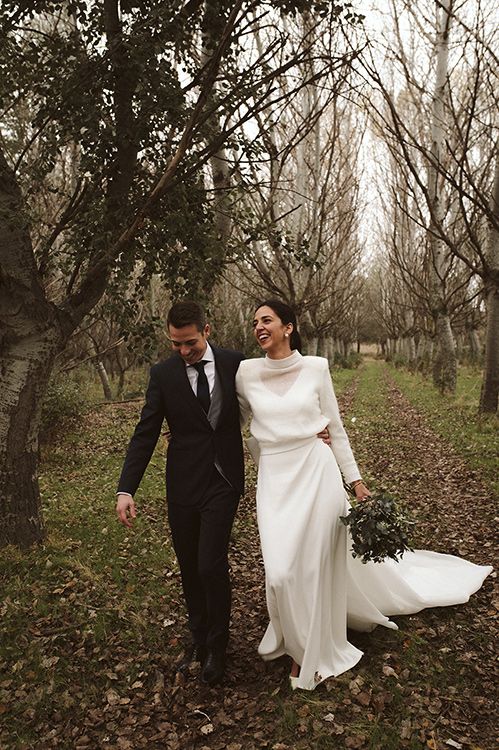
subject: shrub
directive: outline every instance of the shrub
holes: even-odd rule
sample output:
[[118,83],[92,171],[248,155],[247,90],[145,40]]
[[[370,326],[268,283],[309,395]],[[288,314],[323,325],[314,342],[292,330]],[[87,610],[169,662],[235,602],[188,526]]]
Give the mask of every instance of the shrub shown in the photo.
[[408,366],[407,365],[407,358],[403,355],[399,353],[395,353],[397,354],[394,354],[392,359],[392,363],[396,368],[400,368]]
[[334,366],[339,368],[346,369],[357,369],[362,362],[362,354],[355,352],[351,352],[345,356],[339,352],[335,352],[334,357]]
[[41,433],[45,434],[52,430],[62,422],[70,418],[78,417],[82,412],[85,402],[85,395],[84,388],[72,379],[58,373],[50,382],[42,408],[41,425]]

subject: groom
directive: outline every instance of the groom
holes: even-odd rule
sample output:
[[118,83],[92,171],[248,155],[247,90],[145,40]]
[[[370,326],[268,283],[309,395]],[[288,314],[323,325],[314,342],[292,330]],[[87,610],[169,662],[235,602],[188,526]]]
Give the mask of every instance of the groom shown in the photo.
[[225,654],[229,636],[231,593],[228,563],[228,547],[231,530],[240,497],[244,489],[243,453],[237,399],[235,389],[235,375],[243,355],[237,352],[210,346],[208,340],[210,329],[201,307],[193,301],[182,301],[173,305],[168,314],[167,325],[174,355],[151,368],[145,404],[129,445],[119,483],[116,511],[121,522],[129,527],[136,514],[133,498],[156,445],[164,419],[168,424],[170,435],[167,454],[166,477],[169,522],[175,551],[179,564],[191,635],[191,640],[176,670],[185,673],[193,661],[201,662],[201,681],[212,686],[222,680],[225,666]]

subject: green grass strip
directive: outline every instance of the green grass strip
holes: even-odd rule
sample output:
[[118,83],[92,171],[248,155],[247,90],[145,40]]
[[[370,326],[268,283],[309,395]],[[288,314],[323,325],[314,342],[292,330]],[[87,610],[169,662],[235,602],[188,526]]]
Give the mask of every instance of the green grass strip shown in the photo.
[[482,479],[492,485],[494,492],[499,494],[499,419],[497,415],[478,415],[478,406],[482,376],[480,372],[466,367],[459,368],[456,394],[442,396],[434,387],[430,381],[417,374],[412,374],[404,370],[389,367],[389,374],[410,402],[423,414],[434,431],[449,442],[456,451],[465,458],[470,467],[481,472]]

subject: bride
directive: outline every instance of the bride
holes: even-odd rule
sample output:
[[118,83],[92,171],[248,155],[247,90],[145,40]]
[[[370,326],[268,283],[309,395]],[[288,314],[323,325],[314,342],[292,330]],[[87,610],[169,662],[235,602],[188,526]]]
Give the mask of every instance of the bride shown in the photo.
[[[348,509],[342,477],[351,484],[359,501],[371,494],[362,481],[340,417],[326,358],[300,355],[300,340],[294,313],[286,303],[272,299],[262,303],[256,310],[253,323],[254,334],[266,357],[242,361],[235,379],[243,422],[252,414],[249,447],[258,464],[257,515],[265,571],[267,604],[270,621],[258,650],[263,659],[270,660],[286,654],[292,658],[291,687],[311,690],[328,677],[338,675],[352,668],[361,658],[362,652],[347,641],[347,626],[367,632],[379,624],[397,629],[387,616],[413,613],[427,607],[464,603],[480,587],[492,568],[476,565],[456,557],[424,551],[405,553],[400,561],[386,560],[382,563],[363,563],[351,556],[347,528],[338,520]],[[330,448],[316,437],[325,427],[332,438]]]

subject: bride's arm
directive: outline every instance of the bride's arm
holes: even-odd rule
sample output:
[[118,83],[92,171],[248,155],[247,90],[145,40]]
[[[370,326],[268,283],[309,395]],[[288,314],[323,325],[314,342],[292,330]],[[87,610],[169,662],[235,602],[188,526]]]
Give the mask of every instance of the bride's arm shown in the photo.
[[[237,397],[239,402],[241,431],[245,427],[251,413],[251,409],[244,392],[243,377],[240,367],[236,375],[236,389]],[[259,462],[260,452],[258,441],[252,436],[245,438],[245,443],[257,467]]]
[[244,384],[242,371],[242,363],[241,363],[236,374],[235,382],[240,414],[240,422],[241,430],[244,428],[248,421],[251,411],[249,403],[244,392]]
[[347,483],[351,483],[361,478],[347,435],[342,422],[336,397],[334,391],[327,360],[324,360],[324,368],[321,374],[321,379],[319,395],[321,411],[324,416],[328,419],[328,428],[331,439],[331,448],[344,478]]

